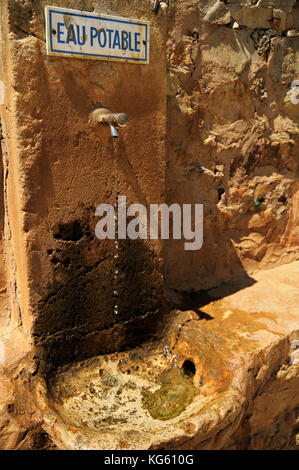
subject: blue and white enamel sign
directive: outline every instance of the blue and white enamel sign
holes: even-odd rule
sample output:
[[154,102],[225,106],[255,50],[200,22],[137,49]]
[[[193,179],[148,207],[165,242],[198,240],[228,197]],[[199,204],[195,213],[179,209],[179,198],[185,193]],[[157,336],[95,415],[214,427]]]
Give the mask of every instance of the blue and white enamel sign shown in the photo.
[[46,26],[46,33],[47,53],[50,55],[79,58],[126,62],[144,64],[149,64],[149,58],[150,28],[149,22],[136,19],[131,19],[54,7],[45,6]]

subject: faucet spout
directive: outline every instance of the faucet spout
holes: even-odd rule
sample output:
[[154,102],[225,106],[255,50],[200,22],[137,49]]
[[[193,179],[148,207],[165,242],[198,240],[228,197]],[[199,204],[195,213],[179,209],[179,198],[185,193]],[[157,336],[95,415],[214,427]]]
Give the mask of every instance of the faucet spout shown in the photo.
[[111,135],[114,139],[115,138],[119,137],[119,130],[110,123],[109,125],[110,127]]

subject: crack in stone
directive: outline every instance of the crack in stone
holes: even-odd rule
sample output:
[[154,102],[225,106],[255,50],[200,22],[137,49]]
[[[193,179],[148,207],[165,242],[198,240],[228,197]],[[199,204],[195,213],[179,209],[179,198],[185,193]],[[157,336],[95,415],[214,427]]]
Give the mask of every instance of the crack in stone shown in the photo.
[[[45,44],[46,44],[46,41],[35,34],[31,32],[29,32],[25,30],[24,30],[18,26],[15,26],[15,29],[20,32],[28,36],[29,36],[33,37],[37,39]],[[17,40],[21,40],[25,38],[20,38]]]

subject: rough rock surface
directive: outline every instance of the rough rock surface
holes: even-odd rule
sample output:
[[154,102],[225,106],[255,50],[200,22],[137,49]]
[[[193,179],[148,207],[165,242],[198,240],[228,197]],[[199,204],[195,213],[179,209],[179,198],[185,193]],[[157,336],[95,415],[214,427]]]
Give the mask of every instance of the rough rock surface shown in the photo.
[[[297,278],[299,203],[298,167],[299,105],[291,102],[291,83],[299,78],[299,4],[294,0],[225,1],[215,0],[164,2],[156,16],[150,0],[87,0],[52,0],[51,5],[145,19],[151,22],[151,60],[148,66],[48,57],[45,49],[44,10],[47,0],[2,0],[0,7],[1,162],[0,215],[0,449],[106,447],[114,448],[295,448],[298,429],[298,364],[291,361],[298,322]],[[114,202],[115,192],[127,195],[128,203],[204,203],[204,243],[201,251],[184,251],[182,240],[122,243],[120,248],[122,277],[117,284],[122,306],[117,320],[114,315],[114,242],[99,242],[94,236],[96,206],[103,202]],[[84,425],[81,419],[83,389],[105,354],[107,358],[105,369],[113,359],[140,362],[149,346],[149,364],[125,390],[124,396],[137,399],[138,426],[131,415],[126,422],[103,422],[93,414]],[[176,364],[182,369],[187,359],[195,366],[194,384],[201,392],[173,422],[178,426],[169,434],[169,423],[153,419],[141,403],[141,392],[136,394],[145,384],[154,394],[162,372]],[[129,114],[129,122],[114,150],[108,129],[89,123],[90,112],[99,105]],[[67,400],[60,402],[54,391],[64,373],[73,377],[74,389],[67,390]],[[162,290],[161,263],[166,300],[180,309],[166,315]],[[113,388],[100,382],[94,386],[116,399]],[[91,391],[88,397],[95,412],[102,414],[104,404],[93,400]],[[127,383],[126,371],[116,369],[117,381]],[[126,349],[138,352],[140,359],[127,358]],[[146,433],[125,431],[145,425]],[[115,434],[115,426],[124,430],[122,438]],[[115,150],[117,154],[117,171],[112,166]],[[100,441],[96,430],[106,430]],[[268,406],[271,396],[276,414]]]
[[[199,194],[204,206],[204,242],[202,250],[185,253],[179,240],[166,245],[166,285],[175,294],[175,290],[197,291],[236,277],[247,276],[259,269],[266,269],[298,258],[298,234],[290,241],[287,235],[290,211],[295,211],[298,189],[298,106],[290,103],[290,86],[299,74],[299,41],[294,37],[288,37],[273,26],[245,26],[241,29],[200,21],[204,13],[212,8],[215,3],[207,2],[181,3],[176,4],[170,23],[168,78],[168,127],[166,189],[168,202],[196,202]],[[283,8],[295,15],[299,8],[293,1]],[[225,8],[239,8],[239,2],[225,2]],[[260,10],[263,1],[254,6],[246,5],[246,8]],[[258,10],[256,16],[261,19]]]

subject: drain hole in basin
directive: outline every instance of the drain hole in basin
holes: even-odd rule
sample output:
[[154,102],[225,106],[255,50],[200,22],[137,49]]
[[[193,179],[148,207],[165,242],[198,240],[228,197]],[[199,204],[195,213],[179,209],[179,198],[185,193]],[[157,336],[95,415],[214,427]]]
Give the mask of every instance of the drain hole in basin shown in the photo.
[[195,364],[194,364],[192,360],[186,360],[183,364],[182,368],[182,372],[186,375],[190,377],[194,377],[196,372]]

